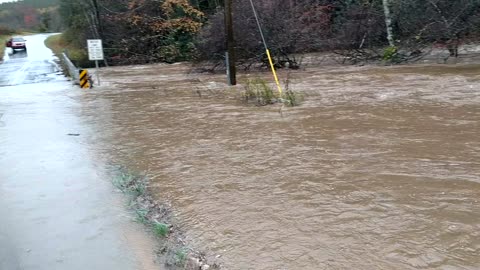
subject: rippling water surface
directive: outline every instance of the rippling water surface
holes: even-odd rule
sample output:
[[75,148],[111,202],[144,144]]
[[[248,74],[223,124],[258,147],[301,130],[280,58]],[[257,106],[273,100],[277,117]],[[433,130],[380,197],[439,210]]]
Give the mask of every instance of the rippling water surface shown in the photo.
[[187,67],[180,65],[112,68],[105,77],[106,86],[77,97],[83,103],[78,112],[95,131],[91,138],[95,151],[107,159],[129,165],[133,170],[146,171],[152,180],[152,189],[159,198],[171,201],[192,245],[213,254],[219,254],[226,269],[480,269],[480,66],[425,66],[382,68],[341,67],[329,69],[310,69],[290,74],[293,89],[303,93],[305,101],[301,107],[291,108],[245,106],[234,98],[233,89],[225,95],[218,91],[225,88],[223,76],[201,75],[185,75]]

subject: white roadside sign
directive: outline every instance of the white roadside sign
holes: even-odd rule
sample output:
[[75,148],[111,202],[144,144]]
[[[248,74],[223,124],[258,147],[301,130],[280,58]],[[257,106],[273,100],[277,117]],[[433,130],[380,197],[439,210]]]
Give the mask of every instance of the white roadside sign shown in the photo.
[[92,61],[104,60],[103,48],[101,39],[89,39],[88,41],[87,39],[88,48],[89,60]]

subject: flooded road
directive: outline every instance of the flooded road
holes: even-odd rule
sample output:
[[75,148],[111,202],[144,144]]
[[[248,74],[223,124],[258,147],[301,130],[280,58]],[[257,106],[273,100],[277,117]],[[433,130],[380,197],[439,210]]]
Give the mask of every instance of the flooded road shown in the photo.
[[134,170],[147,172],[152,180],[152,189],[159,200],[170,200],[191,244],[212,254],[219,254],[226,269],[480,269],[480,66],[345,67],[329,68],[312,68],[290,74],[293,89],[304,94],[305,102],[301,107],[284,109],[281,116],[278,106],[263,107],[247,106],[237,101],[234,94],[224,94],[223,76],[205,75],[185,75],[189,68],[182,65],[155,65],[149,66],[112,68],[104,72],[103,86],[82,97],[78,115],[97,132],[90,142],[102,158],[125,164]]
[[74,270],[97,269],[141,270],[160,269],[154,262],[154,244],[141,225],[134,223],[119,194],[114,191],[104,166],[91,154],[84,141],[90,130],[88,126],[83,126],[75,114],[80,105],[74,98],[83,94],[80,89],[71,85],[59,71],[54,62],[53,54],[43,44],[47,35],[27,36],[28,53],[18,51],[13,55],[6,54],[4,63],[0,64],[0,270],[44,270],[63,269]]

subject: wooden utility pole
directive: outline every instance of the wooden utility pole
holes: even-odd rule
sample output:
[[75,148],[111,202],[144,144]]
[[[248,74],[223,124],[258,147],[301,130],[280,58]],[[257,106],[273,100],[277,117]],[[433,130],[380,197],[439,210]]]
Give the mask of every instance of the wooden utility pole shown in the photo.
[[96,22],[98,30],[98,36],[95,38],[99,39],[102,39],[103,37],[103,32],[100,15],[100,12],[97,0],[92,0],[92,2],[94,10]]
[[232,0],[225,0],[225,19],[226,39],[227,51],[226,55],[227,65],[227,70],[228,80],[230,85],[236,85],[236,72],[235,63],[236,59],[235,56],[235,46],[233,30],[232,6]]

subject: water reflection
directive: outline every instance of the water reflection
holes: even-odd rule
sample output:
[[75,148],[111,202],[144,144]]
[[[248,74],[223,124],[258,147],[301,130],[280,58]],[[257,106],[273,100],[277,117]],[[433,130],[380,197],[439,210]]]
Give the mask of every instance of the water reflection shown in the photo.
[[27,58],[28,56],[28,54],[26,50],[16,50],[10,49],[9,55],[10,59]]

